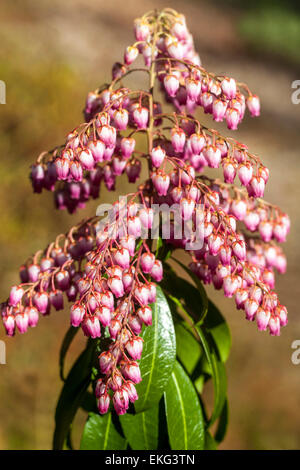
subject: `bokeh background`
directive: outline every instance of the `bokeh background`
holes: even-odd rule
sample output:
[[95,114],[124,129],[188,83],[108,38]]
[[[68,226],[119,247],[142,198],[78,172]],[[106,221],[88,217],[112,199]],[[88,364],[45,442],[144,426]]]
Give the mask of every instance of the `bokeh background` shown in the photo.
[[[170,6],[185,14],[203,63],[206,68],[217,73],[225,73],[247,83],[254,92],[260,95],[262,103],[262,116],[256,120],[246,117],[238,132],[238,140],[246,143],[270,169],[271,175],[266,194],[267,198],[288,212],[292,220],[292,229],[286,248],[289,263],[287,275],[278,278],[277,286],[282,302],[287,304],[289,311],[289,324],[278,339],[257,331],[255,326],[244,320],[232,302],[209,288],[209,293],[227,318],[232,331],[233,347],[227,367],[229,387],[230,427],[222,449],[300,449],[300,367],[291,363],[291,342],[300,338],[299,285],[300,253],[298,247],[300,228],[299,208],[300,186],[300,106],[291,103],[292,82],[300,78],[300,12],[296,2],[255,1],[155,0],[75,0],[62,2],[58,0],[2,0],[0,8],[0,77],[7,85],[7,104],[0,107],[0,299],[5,300],[10,285],[16,282],[18,267],[29,254],[46,245],[58,234],[85,215],[94,214],[96,205],[92,203],[86,210],[73,216],[54,210],[51,194],[33,195],[28,177],[29,167],[39,152],[61,142],[67,132],[81,122],[85,94],[110,78],[110,66],[117,60],[122,60],[124,47],[132,42],[132,23],[134,18],[155,7]],[[5,339],[7,347],[7,365],[0,365],[0,449],[51,449],[55,404],[61,385],[58,375],[58,360],[59,346],[69,322],[67,310],[41,320],[39,326],[25,335],[6,340],[1,326],[0,339]],[[79,334],[70,353],[70,362],[83,344]],[[112,199],[104,189],[101,194],[102,202]],[[125,176],[118,185],[121,192],[126,186]],[[78,424],[82,424],[84,416],[79,413]],[[212,124],[206,116],[204,122]]]

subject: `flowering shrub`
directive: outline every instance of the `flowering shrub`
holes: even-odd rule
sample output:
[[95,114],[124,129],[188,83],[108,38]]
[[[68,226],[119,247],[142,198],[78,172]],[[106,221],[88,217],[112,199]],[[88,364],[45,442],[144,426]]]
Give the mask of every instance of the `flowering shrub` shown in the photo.
[[[77,410],[80,406],[90,413],[82,436],[81,448],[110,449],[154,449],[158,448],[187,449],[214,448],[225,436],[227,415],[225,364],[230,348],[230,336],[224,317],[207,297],[202,284],[212,284],[227,297],[234,297],[238,309],[244,310],[247,320],[256,321],[259,330],[267,330],[276,337],[287,322],[287,312],[274,291],[274,270],[285,273],[286,259],[278,243],[285,241],[290,225],[288,215],[262,198],[270,172],[245,145],[201,124],[194,115],[199,106],[217,122],[226,121],[228,129],[236,130],[247,110],[254,117],[260,114],[260,100],[246,85],[226,76],[215,75],[202,67],[183,16],[171,9],[160,12],[150,12],[134,22],[135,43],[125,49],[124,62],[113,65],[111,82],[88,94],[84,112],[86,121],[67,135],[66,142],[50,151],[41,153],[30,172],[34,192],[53,191],[56,208],[72,213],[83,207],[90,198],[98,198],[101,183],[113,192],[117,184],[117,177],[125,173],[130,183],[140,182],[138,188],[114,203],[106,219],[100,205],[96,215],[73,226],[67,234],[58,236],[45,250],[39,251],[20,268],[21,283],[12,287],[7,301],[2,304],[2,318],[7,334],[24,333],[52,310],[63,310],[65,298],[70,302],[70,327],[62,345],[60,361],[64,385],[57,405],[54,449],[71,445],[70,429]],[[81,327],[88,344],[65,379],[63,370],[64,357],[73,338]],[[148,79],[148,89],[133,90],[125,86],[127,75],[142,71]],[[214,407],[209,413],[200,397],[205,383],[212,377],[214,385]],[[188,253],[192,260],[188,267],[172,256],[175,250]],[[209,168],[222,170],[222,179],[207,175]],[[165,110],[157,97],[157,87],[165,97]],[[213,438],[209,428],[217,419],[218,426]],[[180,277],[174,269],[178,264],[186,277]],[[137,67],[133,66],[140,56],[144,63]],[[140,181],[142,171],[148,175]]]

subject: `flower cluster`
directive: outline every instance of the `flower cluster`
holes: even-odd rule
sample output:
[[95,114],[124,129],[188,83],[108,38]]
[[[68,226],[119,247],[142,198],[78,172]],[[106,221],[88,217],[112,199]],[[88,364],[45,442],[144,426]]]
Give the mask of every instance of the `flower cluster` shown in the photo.
[[[279,301],[275,291],[275,270],[283,274],[286,269],[286,259],[279,244],[285,241],[291,225],[287,214],[263,199],[265,186],[269,177],[269,170],[245,145],[201,124],[193,115],[198,105],[217,122],[225,119],[229,129],[236,129],[248,106],[251,116],[259,116],[259,98],[251,93],[246,85],[226,76],[219,76],[206,71],[202,66],[183,16],[171,9],[166,9],[159,13],[152,12],[135,21],[135,43],[125,49],[124,62],[113,65],[111,84],[88,94],[84,113],[86,122],[81,124],[68,135],[64,144],[40,154],[31,171],[33,190],[39,194],[43,189],[53,191],[57,208],[74,212],[92,198],[98,198],[102,180],[108,190],[115,190],[117,177],[125,173],[132,184],[140,178],[143,160],[147,163],[148,177],[129,198],[125,205],[114,203],[114,222],[99,226],[99,217],[93,217],[75,226],[65,235],[61,235],[43,252],[36,253],[20,270],[21,284],[12,287],[9,298],[2,306],[2,317],[7,334],[12,336],[17,328],[21,333],[37,324],[40,315],[49,315],[51,307],[63,310],[64,294],[71,303],[71,325],[82,328],[84,334],[92,338],[106,337],[110,344],[99,356],[100,377],[95,388],[100,414],[107,411],[112,400],[117,413],[122,414],[137,397],[135,386],[141,379],[138,361],[142,355],[143,341],[139,335],[143,325],[151,325],[152,315],[150,304],[155,302],[156,290],[155,284],[163,278],[163,266],[152,250],[152,241],[149,231],[153,225],[153,204],[161,204],[170,209],[176,205],[178,211],[171,221],[170,231],[165,238],[171,246],[188,251],[192,258],[190,268],[205,284],[212,283],[217,290],[223,288],[226,297],[235,297],[237,308],[244,310],[248,320],[256,320],[259,329],[279,336],[280,327],[287,324],[287,310]],[[146,90],[132,90],[122,84],[127,76],[136,71],[141,71],[148,75],[149,85]],[[163,103],[154,99],[156,79],[167,102],[173,106],[175,112],[163,112]],[[221,169],[222,178],[210,178],[203,170]],[[147,136],[147,149],[139,146],[138,134]],[[136,69],[132,67],[140,55],[144,63]]]

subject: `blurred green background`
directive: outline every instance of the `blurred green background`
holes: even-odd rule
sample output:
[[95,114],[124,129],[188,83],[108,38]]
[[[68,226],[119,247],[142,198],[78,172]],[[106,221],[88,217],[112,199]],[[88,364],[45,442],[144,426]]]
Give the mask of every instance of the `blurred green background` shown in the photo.
[[[110,66],[117,60],[122,60],[124,47],[132,42],[132,23],[134,18],[155,7],[170,6],[185,14],[204,66],[217,73],[225,73],[247,83],[254,92],[260,95],[262,103],[262,117],[255,120],[246,118],[238,133],[238,140],[246,143],[270,169],[271,176],[266,197],[290,213],[293,228],[286,247],[289,262],[287,275],[278,279],[277,286],[282,302],[288,305],[290,323],[278,339],[257,331],[256,327],[243,319],[241,313],[235,310],[234,303],[211,289],[207,289],[227,318],[232,331],[233,347],[227,369],[228,373],[231,422],[228,434],[222,447],[230,449],[300,449],[300,367],[291,363],[291,341],[300,339],[299,298],[299,254],[297,234],[300,230],[299,210],[300,180],[299,129],[300,106],[291,103],[291,83],[300,78],[300,20],[299,3],[290,1],[181,1],[135,0],[106,2],[102,0],[75,0],[63,2],[56,0],[2,0],[0,8],[0,79],[5,81],[7,88],[6,104],[0,106],[0,299],[5,300],[10,285],[17,281],[18,267],[27,257],[84,216],[95,213],[96,203],[92,203],[83,211],[72,216],[54,210],[51,193],[33,194],[28,177],[29,168],[39,152],[61,142],[65,135],[82,120],[82,110],[86,93],[110,78]],[[6,339],[1,326],[0,339],[5,339],[7,347],[7,365],[0,365],[0,449],[51,449],[55,403],[61,386],[58,376],[58,358],[59,346],[69,322],[68,312],[64,311],[41,320],[39,326],[25,335]],[[69,362],[83,344],[79,334],[70,354]],[[115,196],[103,190],[100,199],[105,202]],[[125,190],[127,179],[122,177],[118,189]],[[206,116],[203,121],[212,124]],[[77,420],[82,424],[83,414]]]

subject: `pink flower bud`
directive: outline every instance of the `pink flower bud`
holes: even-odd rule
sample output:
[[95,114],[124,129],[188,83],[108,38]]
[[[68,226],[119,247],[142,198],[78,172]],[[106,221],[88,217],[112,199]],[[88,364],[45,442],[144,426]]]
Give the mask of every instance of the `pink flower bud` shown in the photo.
[[181,216],[183,220],[189,220],[192,218],[195,207],[195,202],[193,199],[189,198],[182,198],[180,202],[180,204]]
[[165,150],[159,146],[152,149],[150,154],[151,158],[152,165],[157,168],[159,168],[163,162],[165,158],[166,154]]
[[224,181],[227,183],[233,183],[234,180],[236,175],[236,164],[235,164],[229,160],[223,160],[222,166],[223,166]]
[[21,313],[18,313],[15,317],[15,322],[18,329],[21,334],[25,333],[27,331],[28,327],[28,314],[25,312]]
[[136,19],[134,27],[135,36],[137,41],[147,41],[148,38],[150,34],[150,28],[148,24],[143,20],[141,21]]
[[166,75],[164,78],[164,86],[166,91],[169,96],[174,97],[175,97],[177,92],[179,88],[179,82],[178,78],[174,75]]
[[129,398],[127,390],[123,388],[121,389],[116,391],[113,396],[113,404],[117,414],[121,415],[125,414],[128,408],[129,404]]
[[247,298],[246,302],[245,300],[244,307],[246,315],[246,319],[251,320],[249,321],[253,320],[256,313],[258,309],[259,305],[256,300]]
[[247,209],[247,205],[245,201],[243,200],[233,200],[231,206],[231,213],[239,220],[243,220],[246,214]]
[[245,289],[239,288],[235,293],[235,300],[237,308],[237,309],[241,309],[244,308],[245,301],[248,299],[248,291]]
[[259,307],[256,313],[256,318],[258,329],[261,331],[265,331],[267,328],[269,323],[270,315],[270,311],[264,309],[260,307]]
[[280,305],[276,307],[276,313],[280,320],[280,326],[286,326],[288,322],[287,314],[287,310],[285,306],[281,305]]
[[221,152],[219,148],[218,148],[214,145],[209,145],[205,148],[204,153],[204,155],[208,163],[209,167],[214,168],[218,168],[221,161]]
[[13,336],[15,333],[15,319],[13,315],[7,315],[3,317],[3,321],[7,336]]
[[99,320],[96,316],[92,317],[86,317],[83,319],[82,326],[83,331],[86,336],[89,336],[94,339],[95,338],[101,337],[101,328]]
[[225,77],[222,81],[221,84],[222,91],[226,98],[230,100],[236,97],[236,83],[234,79],[232,78]]
[[249,95],[246,101],[247,106],[252,117],[256,117],[260,115],[260,101],[258,96],[256,95]]
[[155,280],[153,281],[159,282],[162,280],[163,276],[163,268],[162,263],[160,260],[156,260],[151,270],[151,277]]
[[127,128],[129,117],[128,111],[125,109],[121,109],[115,111],[114,116],[114,121],[115,127],[119,130],[124,130]]
[[223,283],[224,295],[227,297],[231,298],[235,293],[239,286],[238,285],[238,281],[236,277],[237,276],[231,275],[225,278],[224,277]]
[[172,58],[179,59],[177,60],[182,60],[184,55],[184,49],[182,43],[177,41],[173,41],[167,46],[168,52]]
[[273,231],[273,225],[271,222],[264,220],[259,223],[259,232],[261,237],[264,242],[268,242],[272,239]]
[[70,173],[74,181],[82,181],[83,175],[83,169],[81,163],[77,161],[73,161],[70,166]]
[[14,308],[20,302],[24,294],[24,290],[20,287],[16,285],[11,288],[9,299],[9,305],[13,306]]
[[132,361],[130,361],[123,365],[122,370],[124,377],[130,380],[136,384],[140,382],[142,380],[139,366],[136,362]]
[[48,313],[49,303],[49,297],[47,293],[43,292],[38,292],[34,295],[33,300],[33,302],[36,307],[40,313],[44,315]]
[[89,141],[88,148],[90,152],[91,152],[95,163],[99,162],[103,162],[103,158],[105,149],[105,144],[100,140],[94,140],[90,142]]
[[123,283],[120,277],[115,276],[109,279],[108,280],[108,286],[117,299],[123,296],[124,294],[124,288]]
[[127,236],[120,238],[120,240],[119,241],[121,246],[127,249],[128,249],[130,256],[134,256],[135,250],[135,244],[136,238],[132,235],[127,235]]
[[259,215],[255,212],[251,211],[248,211],[244,219],[244,221],[245,225],[248,230],[253,232],[256,231],[259,225],[260,221]]
[[242,185],[247,186],[251,180],[252,178],[253,173],[253,169],[249,161],[246,162],[242,163],[239,165],[238,172],[238,176]]
[[136,389],[134,385],[131,381],[124,382],[123,389],[127,391],[129,398],[130,402],[134,402],[138,399],[138,395]]
[[201,82],[198,80],[187,78],[185,81],[186,88],[187,94],[188,99],[189,99],[194,102],[196,102],[198,98],[201,91]]
[[57,158],[54,163],[55,163],[56,172],[58,180],[66,180],[69,174],[70,168],[70,161],[65,158]]
[[98,133],[100,138],[106,146],[110,148],[114,148],[116,143],[116,129],[113,127],[109,125],[103,125],[99,130],[98,128]]
[[137,360],[141,359],[143,347],[143,339],[140,337],[135,337],[131,339],[126,343],[125,347],[128,352],[133,360]]
[[128,234],[134,237],[135,239],[140,237],[141,235],[141,230],[142,230],[140,218],[137,216],[133,216],[135,217],[129,217],[128,219],[127,226]]
[[71,308],[70,322],[73,327],[77,327],[80,326],[81,323],[85,314],[85,307],[82,305],[75,303]]
[[280,334],[280,321],[279,317],[271,316],[271,317],[269,321],[269,330],[271,335],[274,336],[279,336]]
[[56,291],[50,292],[49,298],[51,303],[54,307],[56,311],[62,310],[64,307],[63,297],[63,293],[59,290],[54,290]]
[[252,180],[250,181],[249,186],[251,190],[251,195],[254,195],[252,196],[260,198],[264,196],[265,183],[264,179],[260,176],[253,176]]
[[135,183],[136,181],[139,177],[141,172],[141,167],[142,169],[141,162],[138,160],[134,159],[130,161],[126,167],[126,175],[127,173],[129,183]]
[[149,114],[149,112],[147,108],[143,107],[139,107],[135,109],[133,113],[133,119],[138,129],[146,129],[148,124]]
[[141,255],[140,262],[141,269],[142,269],[144,273],[150,273],[154,265],[155,261],[155,255],[151,253],[146,252]]
[[221,235],[214,233],[212,233],[208,238],[208,245],[211,255],[216,256],[219,252],[224,240],[223,239]]
[[109,331],[111,338],[115,339],[119,333],[122,327],[120,320],[116,319],[112,319],[109,326]]
[[114,297],[112,293],[113,292],[107,291],[100,294],[100,304],[110,309],[111,313],[114,309]]
[[148,326],[152,325],[152,311],[150,307],[146,306],[144,307],[142,307],[137,310],[137,314],[139,318],[144,324]]
[[152,181],[155,188],[159,196],[166,196],[169,188],[170,183],[170,179],[169,175],[163,173],[158,171],[157,173],[153,173],[152,177]]
[[128,137],[123,137],[121,141],[121,152],[124,158],[129,159],[132,155],[135,149],[135,143],[136,145],[135,139]]
[[115,263],[119,266],[124,269],[128,269],[130,264],[130,257],[129,250],[126,248],[122,247],[114,252],[113,257]]
[[30,265],[29,265],[27,270],[28,274],[28,277],[29,281],[35,283],[39,278],[40,270],[40,266],[36,264],[32,264]]
[[37,308],[32,306],[33,307],[26,307],[25,310],[28,316],[28,326],[31,327],[36,327],[37,324],[39,320],[39,316]]
[[97,406],[100,414],[104,414],[107,413],[108,410],[110,405],[110,397],[108,393],[106,392],[102,395],[101,395],[97,401]]
[[124,61],[126,65],[130,65],[135,61],[138,56],[139,52],[137,48],[134,46],[128,46],[125,51],[124,56]]
[[246,258],[246,246],[244,241],[242,240],[238,240],[234,242],[233,241],[232,246],[233,254],[239,259],[237,260],[244,261]]
[[111,312],[109,308],[104,306],[101,306],[96,309],[95,314],[98,318],[102,325],[105,327],[109,325],[111,320]]
[[142,284],[138,286],[137,286],[134,291],[134,294],[137,300],[140,304],[142,306],[147,306],[148,304],[149,293],[147,288]]
[[102,378],[99,378],[96,383],[95,390],[95,394],[96,398],[98,398],[106,392],[106,388],[107,388],[105,383]]
[[79,160],[83,168],[83,169],[90,170],[94,168],[95,162],[92,153],[89,149],[85,150],[81,150],[78,155]]
[[185,132],[180,128],[176,127],[177,128],[173,128],[171,132],[171,140],[173,149],[178,153],[182,152],[185,144],[186,138]]
[[152,282],[151,281],[148,285],[148,302],[151,303],[155,303],[156,301],[156,285]]
[[227,108],[226,115],[226,120],[228,129],[235,130],[236,130],[240,121],[240,115],[239,111],[235,108]]
[[107,374],[110,370],[113,364],[113,359],[112,354],[108,351],[104,351],[106,352],[101,353],[99,357],[99,362],[100,372],[103,374]]
[[218,98],[214,100],[212,106],[212,111],[213,119],[217,122],[222,122],[225,116],[227,105],[226,101],[223,100],[219,98]]

